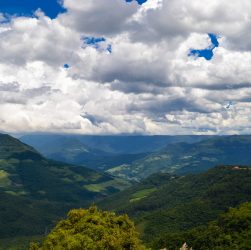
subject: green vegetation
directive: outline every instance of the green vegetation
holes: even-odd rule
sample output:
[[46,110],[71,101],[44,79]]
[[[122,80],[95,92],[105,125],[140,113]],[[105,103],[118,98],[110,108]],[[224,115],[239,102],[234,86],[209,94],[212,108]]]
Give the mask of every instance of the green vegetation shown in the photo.
[[94,192],[103,192],[108,189],[110,189],[110,190],[114,187],[115,187],[120,190],[123,190],[129,187],[131,185],[128,182],[122,179],[117,178],[113,178],[112,180],[100,183],[94,184],[90,184],[83,186],[88,190]]
[[[88,249],[146,249],[139,240],[133,224],[125,215],[116,216],[114,212],[103,212],[94,207],[87,210],[81,209],[72,210],[64,221],[60,219],[72,208],[86,207],[96,201],[104,210],[113,210],[120,214],[128,214],[135,222],[137,231],[141,233],[141,238],[146,245],[154,250],[166,247],[170,250],[179,249],[185,242],[194,249],[203,250],[215,249],[220,250],[224,249],[243,250],[250,249],[250,227],[251,207],[250,203],[245,203],[251,201],[251,168],[246,166],[239,166],[236,162],[244,162],[249,160],[249,137],[243,138],[237,137],[219,138],[191,145],[185,144],[176,144],[167,148],[160,153],[153,154],[142,161],[138,160],[136,168],[127,175],[132,181],[139,174],[140,178],[151,174],[152,170],[160,172],[121,192],[117,191],[125,189],[128,185],[127,181],[88,169],[46,159],[32,148],[9,136],[0,134],[0,222],[2,226],[0,230],[0,249],[24,250],[28,248],[28,239],[40,242],[40,246],[33,244],[29,249]],[[223,160],[227,158],[235,164],[230,166],[219,166],[202,173],[182,176],[177,174],[203,170],[207,169],[214,159]],[[175,160],[173,156],[180,156],[184,152],[183,156],[170,169],[168,164]],[[123,175],[123,165],[112,170],[119,171],[118,175]],[[163,173],[164,169],[169,169],[171,173]],[[192,165],[181,165],[190,161]],[[243,204],[238,208],[228,209]],[[130,164],[126,164],[130,171]],[[206,163],[200,166],[199,162]]]
[[34,250],[38,249],[45,250],[59,250],[63,249],[68,250],[72,249],[85,250],[121,250],[125,249],[138,250],[142,250],[146,249],[141,243],[139,239],[133,223],[129,219],[127,215],[116,216],[115,213],[99,211],[96,207],[91,207],[85,210],[84,209],[72,210],[68,213],[67,219],[60,221],[48,236],[44,240],[41,247],[34,243],[30,244],[30,250]]
[[6,187],[11,185],[11,180],[9,179],[9,175],[6,171],[2,170],[0,170],[0,187]]
[[[30,244],[30,250],[52,250],[63,249],[67,250],[74,249],[93,250],[97,249],[108,250],[117,250],[130,249],[135,250],[146,249],[142,244],[138,238],[138,234],[135,229],[134,225],[129,219],[127,215],[116,216],[115,213],[99,211],[95,206],[88,209],[71,210],[68,214],[67,219],[61,220],[43,241],[41,244],[33,243]],[[162,233],[150,243],[151,249],[167,249],[171,250],[188,249],[188,245],[191,249],[206,250],[229,250],[246,250],[250,249],[251,239],[251,202],[242,204],[237,208],[230,208],[229,211],[220,215],[217,220],[209,222],[208,225],[203,225],[186,231]],[[184,248],[179,248],[182,244]],[[185,241],[188,244],[183,244]]]
[[236,136],[218,137],[191,144],[182,142],[181,143],[171,144],[167,145],[164,149],[151,154],[141,159],[139,159],[130,164],[125,164],[108,169],[107,172],[115,176],[129,180],[138,181],[147,177],[154,173],[166,172],[170,173],[181,174],[179,175],[203,172],[217,165],[248,165],[251,161],[251,136],[246,135],[244,136]]
[[[67,164],[46,159],[31,147],[22,143],[10,136],[0,134],[0,212],[0,224],[5,226],[0,228],[0,247],[3,238],[6,243],[10,237],[21,237],[37,235],[43,235],[45,231],[51,229],[59,219],[63,217],[66,212],[73,208],[83,207],[88,206],[96,200],[101,199],[126,187],[128,184],[123,181],[123,186],[120,180],[114,178],[108,175],[102,174],[84,167],[78,167]],[[103,188],[93,190],[85,188],[90,185],[99,185]]]
[[[109,197],[99,204],[105,209],[111,209],[123,213],[127,213],[131,218],[135,220],[136,226],[141,233],[142,239],[150,245],[158,238],[160,234],[179,234],[184,231],[200,226],[205,225],[209,222],[216,219],[218,215],[224,212],[230,207],[234,207],[244,202],[251,201],[251,168],[247,167],[221,166],[212,169],[205,173],[181,177],[168,174],[156,174],[143,181],[143,182],[127,190]],[[156,190],[149,194],[145,198],[131,201],[136,195],[153,188]],[[181,246],[184,242],[178,242],[177,246]]]
[[185,232],[175,233],[177,234],[170,233],[165,235],[161,235],[152,245],[154,249],[158,249],[166,247],[171,250],[175,250],[179,249],[180,244],[187,241],[187,244],[197,250],[222,250],[226,249],[237,250],[246,250],[251,249],[251,202],[242,204],[239,208],[232,208],[226,213],[220,215],[216,221],[211,222],[206,226],[202,226]]
[[132,194],[131,198],[132,197],[130,200],[130,202],[135,202],[143,199],[147,197],[152,193],[158,189],[154,188],[150,188],[148,189],[144,189],[137,192],[133,194]]
[[1,239],[0,244],[0,250],[25,250],[29,249],[30,243],[31,241],[35,241],[38,242],[42,241],[42,240],[44,236],[27,236],[25,237],[15,237],[11,238]]

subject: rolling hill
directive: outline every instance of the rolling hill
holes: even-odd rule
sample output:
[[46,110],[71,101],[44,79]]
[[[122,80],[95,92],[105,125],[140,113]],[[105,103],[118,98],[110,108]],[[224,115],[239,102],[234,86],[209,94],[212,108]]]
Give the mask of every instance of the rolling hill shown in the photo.
[[86,206],[94,201],[105,197],[110,194],[118,191],[123,188],[128,187],[128,183],[114,178],[108,175],[102,174],[86,168],[49,160],[44,157],[31,147],[8,135],[0,134],[0,195],[1,199],[0,208],[0,224],[5,226],[0,228],[0,237],[22,236],[43,234],[45,229],[53,225],[57,219],[64,215],[70,208]]
[[183,175],[185,174],[202,172],[216,165],[232,165],[236,164],[243,165],[251,165],[251,136],[247,135],[243,136],[231,136],[217,137],[190,144],[182,142],[182,143],[169,144],[163,149],[157,152],[150,154],[144,158],[135,161],[131,164],[124,164],[110,169],[106,172],[118,177],[130,180],[139,180],[147,177],[154,173],[163,172],[174,173]]
[[143,239],[151,245],[162,235],[167,235],[175,233],[179,234],[186,231],[199,226],[205,225],[209,222],[216,219],[218,215],[224,212],[230,207],[234,207],[240,205],[241,203],[251,201],[251,167],[227,166],[218,166],[204,173],[183,176],[179,176],[166,173],[159,174],[155,174],[144,180],[139,184],[119,193],[109,197],[100,203],[100,206],[105,209],[115,210],[121,213],[127,213],[131,218],[135,220],[138,230],[142,233]]

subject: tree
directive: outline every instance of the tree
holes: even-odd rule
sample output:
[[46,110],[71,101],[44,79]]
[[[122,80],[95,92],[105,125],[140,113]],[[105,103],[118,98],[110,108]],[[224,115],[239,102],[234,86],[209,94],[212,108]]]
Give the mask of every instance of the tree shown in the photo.
[[118,216],[112,212],[100,211],[94,206],[87,209],[77,209],[71,210],[65,220],[61,220],[46,238],[41,247],[32,243],[29,250],[63,250],[61,249],[70,250],[121,250],[125,249],[132,250],[142,250],[146,249],[141,243],[139,239],[134,225],[127,215],[120,215]]

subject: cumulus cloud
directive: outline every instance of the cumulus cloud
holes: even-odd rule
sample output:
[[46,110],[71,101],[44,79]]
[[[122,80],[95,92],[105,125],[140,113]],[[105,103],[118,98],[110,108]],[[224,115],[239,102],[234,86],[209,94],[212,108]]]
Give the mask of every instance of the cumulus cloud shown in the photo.
[[[251,4],[249,0],[230,1],[206,0],[149,0],[140,6],[136,1],[128,2],[124,0],[95,0],[90,1],[74,0],[64,0],[63,5],[67,11],[52,19],[39,10],[32,17],[18,16],[6,17],[1,13],[0,18],[0,130],[10,132],[60,131],[61,132],[95,134],[140,133],[153,134],[213,134],[250,133],[251,109],[251,37],[249,32],[251,24]],[[214,48],[213,57],[206,61],[204,57],[188,56],[191,49],[202,50],[213,45],[208,33],[216,35],[220,46]],[[85,42],[84,38],[91,38],[93,42],[102,39],[97,45]]]
[[131,16],[137,12],[137,4],[128,4],[123,0],[111,0],[109,3],[105,0],[94,0],[90,1],[74,0],[64,0],[64,6],[68,11],[68,13],[64,15],[61,15],[61,22],[65,25],[77,30],[83,33],[87,33],[95,35],[115,35],[119,32],[123,32],[127,25]]

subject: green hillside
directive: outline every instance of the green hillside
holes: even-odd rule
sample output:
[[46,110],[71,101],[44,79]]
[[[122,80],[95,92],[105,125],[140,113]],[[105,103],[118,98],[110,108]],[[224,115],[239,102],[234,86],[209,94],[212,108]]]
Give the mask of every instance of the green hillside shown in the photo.
[[109,169],[108,173],[125,179],[136,180],[144,179],[154,173],[165,172],[183,174],[202,172],[217,165],[249,165],[251,162],[251,136],[246,135],[244,136],[230,136],[218,137],[203,141],[191,144],[185,143],[179,143],[167,145],[163,150],[153,153],[142,159],[136,161],[131,164],[125,164]]
[[249,250],[251,245],[251,202],[246,202],[235,208],[231,208],[226,212],[219,215],[217,219],[202,226],[179,232],[160,233],[156,239],[152,242],[151,246],[146,248],[141,242],[138,237],[138,233],[135,229],[134,223],[129,219],[127,215],[117,215],[113,212],[102,211],[93,206],[88,209],[74,209],[69,212],[66,219],[61,220],[53,230],[46,236],[42,242],[33,241],[30,245],[30,250],[34,250],[63,249],[68,250],[72,249],[81,250],[120,250],[124,250],[128,249],[135,250],[158,250],[162,249],[177,250],[193,249],[202,250]]
[[247,250],[251,249],[251,202],[246,203],[242,203],[240,207],[234,208],[230,208],[228,212],[221,214],[216,220],[211,222],[207,225],[199,227],[180,233],[162,234],[153,244],[153,249],[158,249],[166,247],[171,250],[179,250],[182,243],[186,242],[188,246],[192,246],[196,250],[240,250]]
[[205,225],[210,221],[215,220],[219,214],[225,211],[230,207],[237,206],[244,202],[251,201],[251,167],[220,166],[212,169],[205,173],[179,177],[168,174],[155,174],[136,186],[129,189],[104,200],[100,205],[105,209],[110,209],[129,214],[129,216],[135,220],[138,229],[141,233],[144,240],[149,243],[153,242],[162,234],[182,232],[201,225]]
[[16,139],[8,135],[0,134],[0,195],[1,199],[0,208],[0,224],[5,226],[0,228],[0,238],[35,235],[42,234],[52,226],[61,217],[71,208],[87,206],[95,200],[103,198],[112,193],[128,187],[128,183],[83,167],[74,166],[46,159],[31,147],[22,143]]

